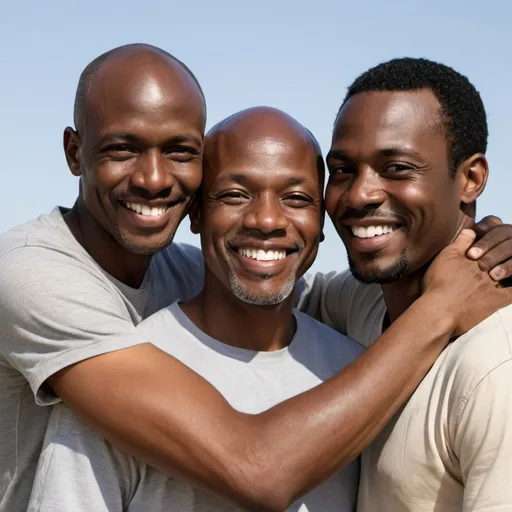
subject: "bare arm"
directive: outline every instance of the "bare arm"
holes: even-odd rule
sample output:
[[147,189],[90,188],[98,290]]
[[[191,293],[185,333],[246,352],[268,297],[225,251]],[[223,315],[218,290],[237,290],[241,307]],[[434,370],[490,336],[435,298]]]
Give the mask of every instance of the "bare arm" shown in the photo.
[[249,510],[282,510],[300,496],[348,463],[365,448],[413,391],[462,321],[464,328],[474,325],[511,299],[505,290],[497,290],[489,277],[478,270],[477,265],[463,257],[468,242],[463,242],[444,258],[442,278],[432,277],[427,284],[431,287],[366,353],[337,376],[317,388],[286,401],[259,415],[247,415],[235,411],[211,385],[178,361],[148,343],[86,360],[64,369],[49,380],[58,395],[100,433],[119,447],[168,474],[216,494]]

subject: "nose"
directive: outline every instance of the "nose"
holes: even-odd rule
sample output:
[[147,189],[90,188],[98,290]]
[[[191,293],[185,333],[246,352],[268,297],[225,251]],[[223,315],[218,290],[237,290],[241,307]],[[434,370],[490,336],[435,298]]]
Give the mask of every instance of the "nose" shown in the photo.
[[172,172],[171,163],[158,149],[148,151],[140,156],[137,163],[137,169],[132,173],[131,180],[133,186],[145,190],[152,195],[162,195],[162,192],[171,190],[175,182]]
[[350,182],[345,192],[343,199],[345,206],[355,209],[361,209],[373,206],[377,207],[386,201],[386,194],[382,184],[382,180],[379,174],[368,168],[363,169],[356,173],[354,177]]
[[289,220],[278,197],[272,194],[263,194],[253,202],[244,216],[244,227],[248,229],[255,229],[265,234],[269,234],[273,232],[286,230],[289,224]]

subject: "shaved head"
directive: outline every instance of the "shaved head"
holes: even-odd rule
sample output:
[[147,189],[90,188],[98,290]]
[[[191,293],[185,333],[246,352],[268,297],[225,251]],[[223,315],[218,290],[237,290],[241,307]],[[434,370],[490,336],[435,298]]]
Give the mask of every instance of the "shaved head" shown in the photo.
[[[89,94],[97,79],[101,78],[108,83],[111,79],[113,74],[132,74],[135,69],[140,73],[140,65],[143,63],[155,66],[166,66],[185,75],[192,81],[199,92],[205,105],[206,105],[203,91],[196,77],[186,65],[174,56],[159,48],[148,44],[136,43],[118,47],[104,53],[89,63],[80,76],[75,97],[74,108],[74,122],[76,130],[81,131],[86,113]],[[102,72],[108,63],[109,67],[106,73]]]
[[264,106],[258,106],[235,113],[217,124],[209,131],[205,139],[205,168],[218,168],[221,159],[225,161],[230,159],[230,155],[235,154],[243,147],[249,145],[254,149],[258,148],[267,154],[281,151],[284,145],[295,151],[313,152],[317,155],[320,180],[323,186],[324,178],[324,166],[319,144],[311,132],[296,120],[287,114],[277,109]]

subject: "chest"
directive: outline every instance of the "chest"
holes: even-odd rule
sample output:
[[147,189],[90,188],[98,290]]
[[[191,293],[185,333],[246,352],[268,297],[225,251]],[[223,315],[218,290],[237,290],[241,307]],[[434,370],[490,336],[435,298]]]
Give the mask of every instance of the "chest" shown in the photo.
[[442,512],[462,509],[463,489],[461,474],[457,456],[453,449],[454,428],[450,397],[449,381],[443,374],[443,360],[438,361],[435,367],[430,371],[405,406],[398,412],[368,449],[362,455],[362,474],[359,494],[358,511],[404,512],[409,511],[428,512]]

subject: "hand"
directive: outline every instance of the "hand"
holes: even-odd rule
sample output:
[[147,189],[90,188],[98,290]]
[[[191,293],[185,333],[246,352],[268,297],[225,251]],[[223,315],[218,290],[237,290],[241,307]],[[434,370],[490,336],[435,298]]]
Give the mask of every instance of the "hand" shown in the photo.
[[490,278],[488,273],[480,269],[478,263],[465,257],[466,253],[476,238],[476,233],[472,230],[464,229],[451,244],[446,247],[433,261],[423,279],[423,294],[432,296],[448,317],[454,336],[462,334],[478,324],[498,310],[512,303],[512,289],[502,287]]
[[[480,269],[490,274],[491,278],[497,281],[502,281],[501,285],[512,285],[511,275],[512,277],[512,225],[507,224],[503,224],[500,218],[493,216],[487,216],[474,226],[476,234],[479,239],[470,249],[467,254],[468,258],[478,261]],[[511,282],[503,282],[506,279]]]

